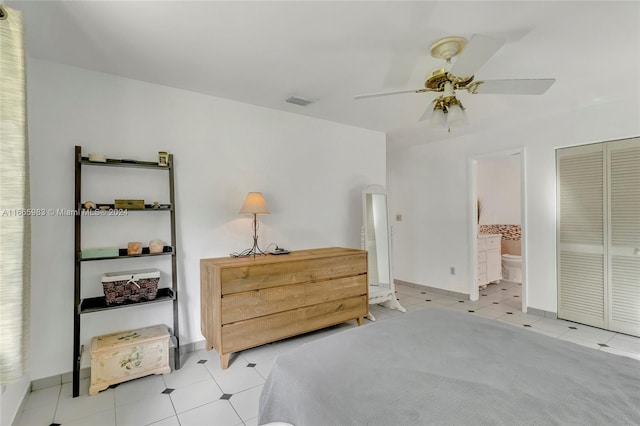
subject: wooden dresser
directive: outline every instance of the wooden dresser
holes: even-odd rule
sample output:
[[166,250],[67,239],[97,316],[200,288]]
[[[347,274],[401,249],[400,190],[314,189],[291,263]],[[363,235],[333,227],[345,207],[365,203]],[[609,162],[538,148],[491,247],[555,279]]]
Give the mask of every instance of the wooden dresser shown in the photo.
[[238,258],[224,258],[201,259],[201,330],[206,340],[206,350],[216,349],[220,356],[221,368],[227,369],[231,353],[355,319],[360,326],[368,310],[367,252],[360,250],[334,247],[308,250],[294,251],[288,254]]

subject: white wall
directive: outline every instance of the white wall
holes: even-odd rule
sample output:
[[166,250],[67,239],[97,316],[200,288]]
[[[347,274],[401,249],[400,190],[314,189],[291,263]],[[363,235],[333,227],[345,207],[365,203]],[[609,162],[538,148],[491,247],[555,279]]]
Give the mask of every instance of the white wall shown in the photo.
[[20,406],[30,388],[31,383],[29,374],[25,374],[18,382],[8,385],[2,385],[0,392],[0,426],[11,425],[17,414]]
[[[525,213],[528,307],[556,312],[557,300],[556,296],[555,148],[630,137],[640,135],[640,105],[636,94],[631,91],[628,98],[597,104],[527,123],[512,124],[444,141],[429,143],[389,152],[388,157],[388,179],[392,215],[403,213],[403,221],[394,223],[394,256],[395,278],[407,281],[469,294],[469,255],[472,200],[469,190],[468,164],[470,158],[492,153],[524,147],[526,209]],[[450,266],[456,267],[456,275],[449,275]]]
[[[385,184],[386,168],[385,135],[381,133],[81,69],[30,59],[28,65],[29,119],[32,179],[32,208],[74,208],[74,145],[82,145],[84,153],[103,153],[110,157],[155,160],[161,149],[175,154],[181,337],[182,344],[204,340],[200,332],[200,294],[199,259],[224,256],[252,246],[250,217],[237,214],[248,191],[263,191],[272,215],[261,216],[260,246],[273,242],[288,249],[334,246],[360,247],[361,191],[366,184]],[[72,371],[74,230],[72,217],[46,217],[33,219],[32,358],[32,380]],[[85,247],[126,246],[127,241],[160,238],[168,240],[168,219],[163,226],[161,217],[137,212],[126,218],[83,218]],[[120,177],[121,169],[96,168],[83,180],[84,201],[107,202],[116,197],[168,201],[168,197],[157,184],[166,174],[154,179],[135,169]],[[170,324],[169,304],[83,315],[82,342],[87,345],[93,335],[163,322]],[[155,266],[142,259],[83,263],[84,296],[100,295],[100,275],[104,272]],[[165,277],[170,266],[157,261]],[[121,186],[117,189],[110,183],[116,179]]]
[[509,155],[491,158],[485,158],[477,160],[477,188],[478,198],[482,204],[482,210],[479,224],[502,224],[521,225],[521,178],[520,155]]

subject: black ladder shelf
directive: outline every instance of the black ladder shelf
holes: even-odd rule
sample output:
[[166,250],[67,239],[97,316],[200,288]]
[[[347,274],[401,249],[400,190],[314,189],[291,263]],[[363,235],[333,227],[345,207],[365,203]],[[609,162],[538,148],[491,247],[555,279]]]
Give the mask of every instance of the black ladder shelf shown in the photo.
[[[73,353],[73,397],[77,397],[79,393],[79,388],[82,347],[80,340],[81,318],[83,314],[98,312],[106,310],[126,308],[155,303],[173,302],[173,326],[172,333],[175,344],[174,353],[175,369],[181,368],[180,357],[178,311],[176,235],[175,216],[174,169],[173,155],[169,153],[167,166],[161,166],[156,162],[109,159],[103,162],[95,162],[89,161],[88,157],[82,157],[81,146],[75,146],[75,220],[74,299],[74,330]],[[163,170],[168,171],[170,204],[167,208],[159,210],[148,206],[137,211],[144,212],[152,212],[165,211],[170,213],[171,239],[170,246],[166,247],[164,252],[155,254],[127,255],[82,259],[81,239],[82,215],[78,213],[82,210],[81,191],[82,173],[83,166],[138,168],[146,169]],[[131,303],[126,303],[121,305],[107,306],[105,297],[81,298],[81,264],[86,261],[97,261],[111,259],[136,258],[150,256],[171,256],[172,286],[165,288],[159,288],[156,298],[151,301]]]

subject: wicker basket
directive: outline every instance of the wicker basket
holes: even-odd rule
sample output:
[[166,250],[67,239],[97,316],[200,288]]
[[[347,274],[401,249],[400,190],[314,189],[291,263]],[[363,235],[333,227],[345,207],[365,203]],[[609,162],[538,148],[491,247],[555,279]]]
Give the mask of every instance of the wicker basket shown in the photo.
[[128,271],[105,273],[102,277],[102,283],[107,306],[145,301],[154,300],[157,294],[160,275],[159,269],[145,269],[143,270]]

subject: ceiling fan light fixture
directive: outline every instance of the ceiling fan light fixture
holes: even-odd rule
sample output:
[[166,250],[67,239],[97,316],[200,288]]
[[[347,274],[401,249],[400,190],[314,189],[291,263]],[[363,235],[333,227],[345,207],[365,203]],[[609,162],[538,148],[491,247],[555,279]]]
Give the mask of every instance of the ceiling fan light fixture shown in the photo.
[[[435,109],[431,107],[431,104],[425,109],[425,110],[419,120],[419,122],[425,121],[430,122],[433,115]],[[435,100],[431,102],[432,103],[435,103]]]
[[447,126],[447,122],[446,115],[443,110],[435,110],[433,113],[430,121],[428,127],[433,128],[446,128]]
[[[428,128],[445,128],[450,132],[452,127],[457,127],[467,125],[468,121],[465,109],[461,102],[455,96],[449,96],[445,97],[444,94],[433,101],[435,104],[428,123]],[[426,117],[429,112],[425,112],[424,116]]]
[[447,123],[449,128],[452,126],[456,127],[461,126],[467,125],[468,123],[465,110],[462,104],[454,97],[448,108],[447,119]]
[[447,127],[447,115],[444,110],[444,105],[442,96],[441,98],[436,99],[434,108],[428,123],[428,128],[440,128]]

